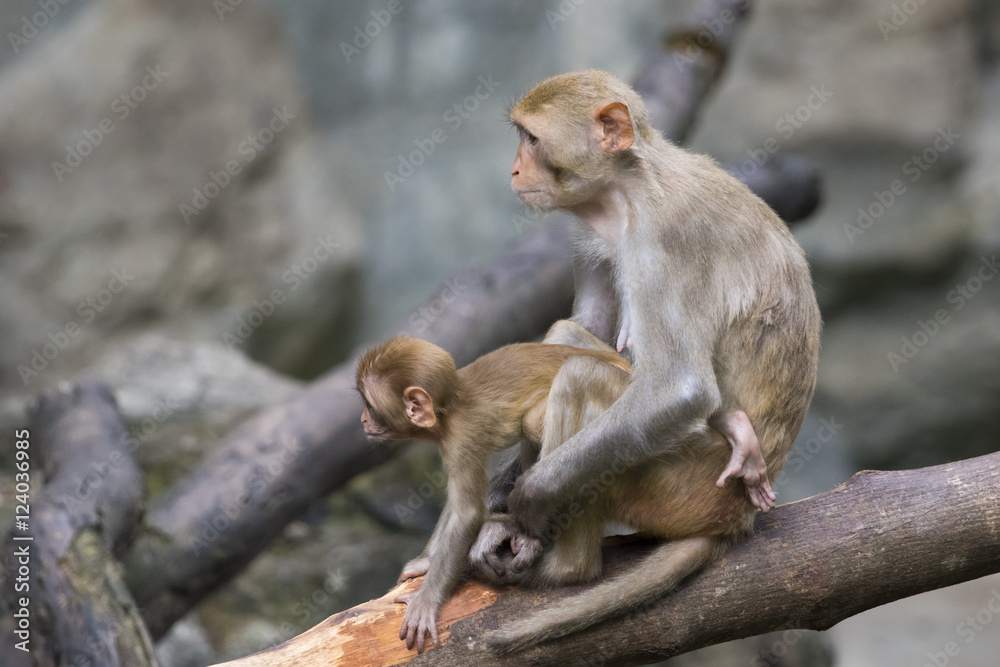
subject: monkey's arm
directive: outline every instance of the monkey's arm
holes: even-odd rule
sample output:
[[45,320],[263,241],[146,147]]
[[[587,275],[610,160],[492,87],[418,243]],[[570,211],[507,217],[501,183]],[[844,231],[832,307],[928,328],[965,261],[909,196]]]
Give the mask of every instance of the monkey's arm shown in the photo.
[[507,499],[514,486],[516,481],[523,472],[520,449],[512,447],[501,454],[500,463],[495,474],[490,482],[490,486],[486,501],[487,510],[492,513],[505,513],[507,509]]
[[[715,378],[710,345],[702,343],[707,337],[704,329],[695,325],[707,320],[699,310],[705,306],[668,294],[658,304],[638,302],[635,315],[661,319],[656,333],[664,352],[656,355],[643,354],[649,343],[641,338],[636,342],[637,363],[626,391],[611,407],[550,455],[541,459],[521,477],[508,501],[510,512],[536,537],[543,532],[551,515],[563,504],[571,501],[588,484],[607,471],[618,473],[653,460],[676,455],[697,435],[708,429],[707,419],[721,407],[721,394]],[[639,330],[650,330],[651,324]]]
[[468,554],[485,516],[484,496],[486,491],[485,458],[477,461],[468,456],[459,466],[449,466],[448,511],[440,517],[428,547],[429,567],[419,590],[415,594],[401,596],[396,600],[408,603],[399,634],[399,639],[405,639],[407,648],[412,649],[416,645],[419,654],[425,648],[425,638],[428,633],[434,645],[438,646],[437,618],[440,610],[454,586],[465,571]]
[[430,563],[430,555],[431,544],[437,539],[441,539],[437,536],[450,519],[451,511],[450,501],[446,501],[445,505],[432,533],[431,538],[425,546],[420,555],[406,563],[402,571],[397,580],[397,584],[401,583],[409,579],[425,575],[429,569]]
[[574,254],[574,270],[575,296],[571,320],[582,326],[604,343],[611,343],[616,340],[619,313],[618,300],[612,276],[610,261],[595,262],[582,259],[579,253]]

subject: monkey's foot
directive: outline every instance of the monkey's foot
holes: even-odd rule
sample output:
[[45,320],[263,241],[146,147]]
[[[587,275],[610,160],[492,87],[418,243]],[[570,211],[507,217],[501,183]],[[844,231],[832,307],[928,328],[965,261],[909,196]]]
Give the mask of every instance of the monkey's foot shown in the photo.
[[766,464],[758,449],[752,450],[748,453],[746,449],[739,447],[734,447],[730,461],[716,483],[719,488],[723,487],[729,478],[735,478],[742,479],[749,499],[753,505],[766,512],[775,507],[776,496],[769,482],[767,473]]
[[422,654],[425,647],[425,638],[429,634],[432,642],[435,647],[439,645],[439,641],[437,629],[437,611],[434,604],[428,604],[419,592],[399,595],[394,601],[407,603],[407,609],[403,619],[399,635],[400,640],[405,640],[408,651],[416,645],[418,654]]
[[763,457],[759,441],[748,417],[743,410],[730,411],[717,413],[710,418],[709,424],[723,435],[732,447],[732,455],[724,471],[717,481],[717,486],[722,488],[729,477],[742,479],[746,488],[747,495],[753,505],[765,512],[774,507],[776,497],[768,480],[766,463]]
[[492,520],[484,523],[477,539],[469,553],[469,561],[473,574],[486,581],[500,585],[508,583],[504,576],[508,569],[511,558],[510,553],[504,545],[516,537],[512,525],[509,521],[498,521]]

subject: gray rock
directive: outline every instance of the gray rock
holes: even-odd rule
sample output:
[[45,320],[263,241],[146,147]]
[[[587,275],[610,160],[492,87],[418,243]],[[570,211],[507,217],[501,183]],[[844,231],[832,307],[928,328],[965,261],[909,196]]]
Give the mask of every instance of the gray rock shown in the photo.
[[253,414],[287,400],[300,391],[300,384],[253,362],[237,351],[232,352],[219,342],[189,343],[149,334],[110,351],[85,373],[106,381],[115,393],[129,433],[136,443],[135,454],[143,469],[151,492],[155,494],[190,470],[235,426]]
[[[106,345],[149,330],[169,331],[177,337],[223,340],[285,370],[314,375],[350,344],[345,320],[355,299],[360,236],[357,218],[309,140],[312,126],[295,68],[276,23],[249,1],[220,20],[210,4],[188,0],[170,3],[105,0],[88,5],[68,25],[47,29],[21,56],[0,72],[0,233],[5,234],[0,245],[0,326],[5,331],[0,388],[37,390],[86,366]],[[276,336],[274,330],[295,330],[295,336]]]

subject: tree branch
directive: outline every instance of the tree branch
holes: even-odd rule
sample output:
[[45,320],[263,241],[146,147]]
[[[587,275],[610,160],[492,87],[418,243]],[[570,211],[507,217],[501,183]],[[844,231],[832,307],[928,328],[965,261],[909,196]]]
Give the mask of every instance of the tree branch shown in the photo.
[[43,392],[31,410],[32,483],[38,482],[44,469],[46,482],[32,502],[26,530],[12,530],[14,536],[30,536],[30,540],[7,539],[5,558],[8,573],[27,565],[29,590],[16,593],[13,585],[3,587],[13,610],[19,609],[18,597],[25,596],[30,600],[30,647],[34,665],[82,664],[137,667],[156,664],[150,637],[124,581],[116,556],[120,556],[134,533],[143,509],[143,486],[141,473],[133,458],[125,428],[110,390],[101,383],[91,381]]
[[[759,515],[755,535],[661,600],[627,616],[606,622],[585,633],[555,640],[502,660],[487,653],[478,638],[537,607],[562,601],[585,587],[571,587],[545,592],[493,588],[474,582],[464,583],[443,610],[440,626],[443,645],[419,657],[397,638],[405,606],[392,600],[404,590],[416,589],[420,579],[406,583],[381,598],[334,615],[303,634],[265,652],[224,664],[228,667],[281,667],[339,664],[371,664],[375,655],[380,663],[448,666],[612,664],[619,665],[643,664],[719,643],[776,630],[796,628],[823,630],[857,613],[898,599],[1000,571],[1000,452],[966,461],[915,470],[892,472],[863,471],[833,490]],[[625,539],[624,543],[605,547],[605,577],[614,577],[647,553],[653,542]]]

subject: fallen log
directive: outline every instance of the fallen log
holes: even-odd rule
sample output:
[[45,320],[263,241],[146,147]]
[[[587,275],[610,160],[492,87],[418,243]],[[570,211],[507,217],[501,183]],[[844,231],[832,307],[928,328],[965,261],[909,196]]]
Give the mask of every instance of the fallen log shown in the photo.
[[[311,504],[384,459],[384,451],[365,442],[358,421],[358,401],[353,389],[353,360],[317,379],[295,399],[255,416],[230,433],[194,471],[157,500],[148,512],[142,534],[127,557],[127,580],[154,638],[160,638],[178,618],[246,565]],[[535,339],[554,321],[568,314],[572,301],[572,268],[569,250],[570,220],[564,215],[553,215],[550,222],[521,236],[500,258],[484,268],[463,272],[451,280],[459,295],[423,332],[411,332],[450,351],[460,366],[504,344]],[[707,0],[700,3],[689,21],[665,38],[665,51],[653,55],[638,78],[644,95],[656,109],[665,135],[677,139],[687,131],[698,108],[721,72],[725,57],[745,14],[746,0]],[[800,203],[804,192],[818,202],[816,168],[799,160],[791,165],[776,159],[764,165],[755,182],[774,209],[794,216],[812,213]],[[691,44],[704,20],[732,12],[710,48],[693,49]],[[683,67],[673,61],[678,53],[684,53]],[[391,336],[406,328],[405,324],[386,333]]]
[[156,664],[151,641],[135,603],[124,582],[119,559],[135,532],[144,507],[142,478],[114,397],[105,385],[91,380],[77,384],[66,383],[41,395],[30,409],[30,436],[25,438],[31,455],[30,484],[40,485],[43,472],[45,481],[30,505],[30,514],[17,523],[5,543],[5,566],[8,576],[26,566],[28,588],[16,593],[13,586],[3,586],[11,610],[21,609],[20,597],[28,599],[29,647],[33,665],[91,665],[137,667]]
[[[463,584],[444,609],[439,627],[442,645],[419,656],[397,638],[405,605],[392,602],[397,595],[418,588],[419,579],[400,585],[381,598],[335,614],[303,634],[253,656],[225,663],[226,667],[305,667],[324,665],[394,665],[404,663],[441,666],[645,664],[718,643],[781,629],[824,630],[857,613],[904,597],[1000,572],[1000,452],[968,460],[928,468],[893,472],[863,471],[833,490],[759,515],[755,535],[664,598],[627,616],[603,623],[584,634],[555,640],[503,659],[487,653],[480,638],[487,632],[523,616],[529,610],[568,598],[585,587],[571,587],[545,592],[493,588],[472,581]],[[653,541],[625,538],[605,547],[605,577],[613,577],[649,552]]]

